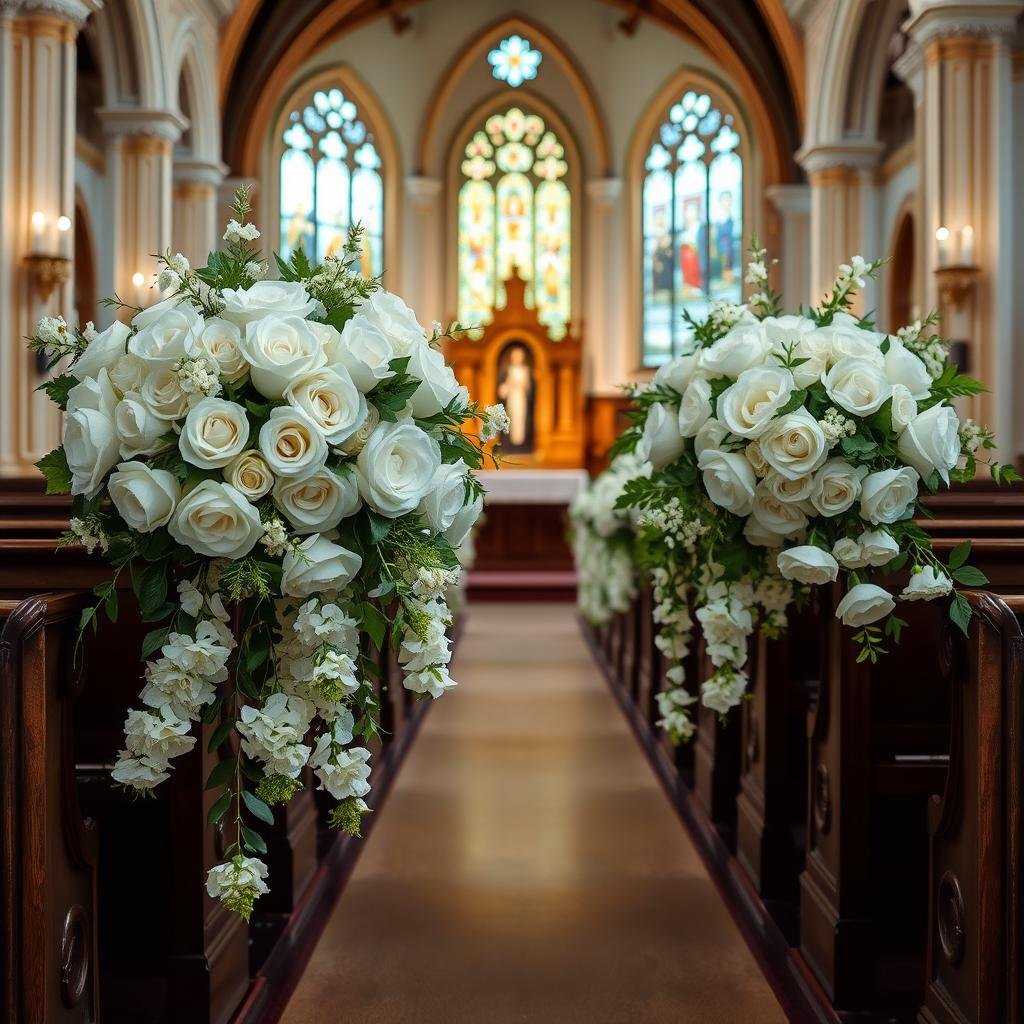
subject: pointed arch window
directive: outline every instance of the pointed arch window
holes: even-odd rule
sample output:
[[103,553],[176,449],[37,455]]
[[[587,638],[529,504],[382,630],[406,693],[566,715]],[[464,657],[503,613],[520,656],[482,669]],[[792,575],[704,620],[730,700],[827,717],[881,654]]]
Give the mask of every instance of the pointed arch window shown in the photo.
[[526,299],[537,308],[539,318],[556,341],[565,335],[571,309],[571,192],[565,180],[569,170],[563,144],[540,116],[512,106],[507,112],[491,115],[465,146],[461,168],[462,183],[458,196],[458,319],[465,327],[485,326],[505,301],[504,282],[516,271],[527,282]]
[[670,107],[652,137],[644,159],[642,193],[643,365],[656,367],[680,352],[689,340],[691,333],[683,314],[702,319],[713,300],[742,302],[743,174],[740,137],[736,119],[706,92],[689,89]]
[[356,103],[336,87],[315,90],[306,104],[291,111],[281,137],[284,148],[280,158],[280,252],[285,259],[301,245],[309,257],[319,261],[340,251],[350,226],[358,222],[363,226],[362,274],[377,277],[383,269],[384,211],[383,163],[372,127],[360,116]]

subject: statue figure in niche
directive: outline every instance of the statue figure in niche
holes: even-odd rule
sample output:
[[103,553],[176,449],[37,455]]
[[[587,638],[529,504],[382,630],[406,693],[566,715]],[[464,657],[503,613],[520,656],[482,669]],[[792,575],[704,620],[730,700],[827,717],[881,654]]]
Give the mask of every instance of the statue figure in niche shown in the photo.
[[705,246],[706,230],[701,213],[701,201],[697,198],[692,198],[685,201],[683,210],[684,221],[681,233],[680,262],[685,293],[700,294],[704,291],[705,269]]
[[534,443],[533,403],[534,393],[533,369],[531,354],[525,345],[514,341],[505,348],[499,358],[497,383],[497,398],[505,404],[510,423],[509,432],[501,437],[502,452],[526,454],[533,451]]

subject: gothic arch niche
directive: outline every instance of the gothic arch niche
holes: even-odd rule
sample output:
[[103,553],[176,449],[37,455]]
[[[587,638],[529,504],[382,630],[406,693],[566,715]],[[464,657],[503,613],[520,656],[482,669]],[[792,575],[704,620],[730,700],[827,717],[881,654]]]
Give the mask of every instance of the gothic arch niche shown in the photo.
[[911,323],[919,314],[919,301],[916,291],[916,231],[912,197],[905,199],[897,219],[889,250],[891,260],[887,277],[887,327],[892,331]]
[[[360,219],[366,232],[363,272],[373,275],[384,274],[384,287],[400,291],[399,204],[400,158],[388,120],[382,106],[350,67],[338,65],[312,72],[291,90],[280,106],[267,145],[261,202],[264,223],[273,226],[274,248],[285,255],[301,241],[311,257],[323,258],[337,243],[350,223]],[[329,209],[319,202],[321,195],[332,199]],[[288,189],[282,173],[293,175]]]

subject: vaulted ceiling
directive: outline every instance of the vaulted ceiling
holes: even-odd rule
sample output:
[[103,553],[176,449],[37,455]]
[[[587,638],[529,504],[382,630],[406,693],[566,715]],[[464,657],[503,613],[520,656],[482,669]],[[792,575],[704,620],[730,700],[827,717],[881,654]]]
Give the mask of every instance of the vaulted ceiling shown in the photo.
[[[746,76],[762,102],[787,163],[779,169],[782,180],[797,175],[791,156],[800,144],[803,97],[802,45],[779,0],[594,0],[622,9],[621,30],[630,35],[643,18],[657,22],[708,52],[729,74]],[[272,0],[242,0],[225,28],[222,44],[221,91],[224,104],[224,157],[235,173],[245,173],[244,147],[246,135],[268,82],[280,76],[282,67],[294,68],[339,37],[372,20],[389,17],[396,31],[404,31],[419,4],[438,0]]]

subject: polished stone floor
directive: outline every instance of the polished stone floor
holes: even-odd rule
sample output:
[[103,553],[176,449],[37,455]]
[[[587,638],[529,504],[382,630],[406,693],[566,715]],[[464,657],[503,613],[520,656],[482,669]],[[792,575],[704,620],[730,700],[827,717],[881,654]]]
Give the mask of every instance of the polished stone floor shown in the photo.
[[786,1020],[584,646],[570,604],[484,604],[472,606],[454,674],[462,684],[434,705],[283,1018],[284,1024],[576,1024],[767,1024]]

